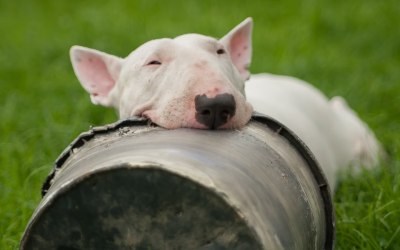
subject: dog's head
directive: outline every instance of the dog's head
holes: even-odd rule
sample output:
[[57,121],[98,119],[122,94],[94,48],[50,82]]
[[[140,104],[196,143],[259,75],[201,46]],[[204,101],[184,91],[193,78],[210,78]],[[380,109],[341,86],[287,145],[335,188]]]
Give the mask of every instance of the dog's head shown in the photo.
[[246,68],[250,65],[252,50],[251,43],[252,19],[248,18],[236,27],[220,40],[197,34],[189,34],[180,36],[174,39],[160,39],[147,42],[132,52],[128,57],[124,59],[95,50],[77,46],[72,47],[70,54],[74,70],[84,89],[89,92],[93,103],[115,108],[121,119],[134,116],[142,116],[147,117],[160,126],[170,129],[185,127],[209,129],[224,129],[244,126],[251,117],[252,107],[245,99],[244,83],[251,75]]

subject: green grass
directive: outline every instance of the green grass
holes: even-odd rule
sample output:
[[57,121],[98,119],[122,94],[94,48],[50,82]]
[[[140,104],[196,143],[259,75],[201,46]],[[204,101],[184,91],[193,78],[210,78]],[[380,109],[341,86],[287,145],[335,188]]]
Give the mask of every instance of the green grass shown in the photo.
[[253,38],[253,61],[251,69],[252,73],[265,72],[295,76],[312,83],[330,97],[340,95],[345,97],[350,105],[375,132],[388,152],[387,166],[353,177],[347,173],[343,173],[340,188],[335,197],[337,217],[337,249],[400,249],[400,167],[398,163],[400,155],[396,150],[400,148],[400,5],[398,1],[352,0],[321,1],[317,0],[291,1],[213,1],[209,0],[195,1],[34,1],[0,1],[0,249],[17,249],[24,229],[32,213],[40,200],[40,186],[59,154],[80,132],[88,130],[89,125],[101,125],[114,122],[117,118],[113,110],[93,105],[77,80],[70,64],[68,51],[72,45],[80,45],[93,48],[123,57],[148,40],[165,37],[173,37],[189,32],[221,37],[237,24],[249,16],[253,16],[255,23]]

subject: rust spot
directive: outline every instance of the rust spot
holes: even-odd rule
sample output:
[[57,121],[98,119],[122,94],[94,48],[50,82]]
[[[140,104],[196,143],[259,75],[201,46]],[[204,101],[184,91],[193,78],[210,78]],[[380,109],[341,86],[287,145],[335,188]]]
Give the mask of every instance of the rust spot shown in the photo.
[[243,49],[245,50],[249,47],[246,46],[244,46]]
[[80,62],[82,60],[78,57],[77,57],[74,59],[78,62]]
[[92,62],[92,60],[93,59],[89,58],[89,61]]

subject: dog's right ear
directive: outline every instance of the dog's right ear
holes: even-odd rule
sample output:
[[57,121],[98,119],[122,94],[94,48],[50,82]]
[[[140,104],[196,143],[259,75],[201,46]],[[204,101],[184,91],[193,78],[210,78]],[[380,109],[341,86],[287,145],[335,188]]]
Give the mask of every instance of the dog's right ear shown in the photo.
[[233,63],[241,75],[244,81],[248,80],[250,77],[250,73],[246,68],[250,66],[252,54],[252,46],[251,39],[253,24],[253,20],[249,17],[242,22],[238,25],[226,35],[219,40],[227,49],[231,57]]
[[70,51],[70,55],[75,74],[83,87],[90,95],[92,103],[96,105],[100,104],[107,107],[112,107],[112,106],[108,97],[109,92],[113,89],[120,74],[124,59],[95,50],[79,46],[73,46]]

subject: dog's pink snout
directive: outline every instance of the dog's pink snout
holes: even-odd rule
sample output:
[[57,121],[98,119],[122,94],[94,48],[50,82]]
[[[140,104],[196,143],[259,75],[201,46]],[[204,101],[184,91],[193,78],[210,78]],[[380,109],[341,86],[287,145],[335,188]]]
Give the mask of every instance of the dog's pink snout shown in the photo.
[[195,115],[196,121],[204,125],[208,128],[213,129],[217,129],[228,122],[236,113],[236,103],[233,95],[229,94],[218,94],[213,98],[209,98],[204,94],[202,95],[197,95],[195,98],[195,105],[196,113]]

